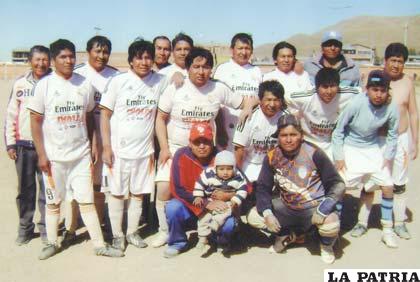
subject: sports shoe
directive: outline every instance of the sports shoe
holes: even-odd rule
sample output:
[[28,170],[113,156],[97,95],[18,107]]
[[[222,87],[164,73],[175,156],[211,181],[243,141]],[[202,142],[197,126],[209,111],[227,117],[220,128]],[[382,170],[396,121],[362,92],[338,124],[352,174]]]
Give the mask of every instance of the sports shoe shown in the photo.
[[148,246],[148,245],[141,237],[141,236],[136,233],[134,233],[127,235],[126,238],[128,244],[131,244],[138,248],[144,248]]
[[335,261],[335,256],[333,248],[333,245],[325,245],[321,244],[320,246],[321,252],[320,251],[321,259],[324,263],[331,264]]
[[180,250],[176,249],[172,247],[168,247],[164,252],[164,257],[167,258],[172,258],[178,256],[180,254]]
[[27,235],[23,236],[18,236],[15,241],[15,243],[17,246],[21,246],[27,244],[32,240],[33,236],[31,235]]
[[270,252],[275,253],[279,253],[283,252],[286,247],[296,241],[296,234],[293,232],[289,233],[291,234],[280,236],[275,236],[275,241],[273,245],[269,250]]
[[121,250],[108,245],[106,245],[103,247],[95,248],[94,251],[97,256],[118,257],[122,257],[124,256],[124,252]]
[[405,224],[404,223],[401,225],[396,225],[394,228],[395,233],[401,238],[404,239],[408,240],[411,239],[411,236]]
[[384,230],[382,234],[382,242],[384,242],[387,247],[392,248],[397,248],[398,246],[396,236],[392,229],[388,230]]
[[360,237],[366,233],[367,231],[367,227],[359,223],[357,223],[351,231],[351,234],[349,234],[353,237]]
[[63,238],[61,242],[62,247],[65,248],[66,248],[73,244],[76,239],[76,234],[75,232],[71,232],[67,230],[66,229],[63,233]]
[[153,246],[151,247],[157,248],[165,245],[166,244],[167,244],[168,237],[169,237],[168,233],[162,231],[161,230],[153,241],[151,245]]
[[125,236],[120,236],[122,237],[117,237],[113,238],[112,243],[112,247],[119,250],[124,251],[126,246],[125,244],[126,244],[125,240]]
[[201,257],[206,256],[210,250],[211,248],[210,244],[203,242],[201,242],[199,241],[196,246],[195,248]]
[[60,249],[56,244],[48,243],[47,243],[45,247],[42,249],[41,253],[38,258],[41,260],[45,260],[53,256],[58,253],[59,253]]

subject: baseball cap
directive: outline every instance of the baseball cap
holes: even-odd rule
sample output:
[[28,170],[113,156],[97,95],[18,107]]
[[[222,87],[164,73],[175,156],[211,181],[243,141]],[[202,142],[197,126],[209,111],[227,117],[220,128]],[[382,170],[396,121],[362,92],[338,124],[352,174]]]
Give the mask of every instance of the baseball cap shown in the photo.
[[369,73],[367,84],[366,87],[377,86],[386,87],[384,88],[389,88],[390,83],[390,79],[389,77],[384,71],[380,70],[374,70]]
[[302,132],[302,130],[300,122],[297,117],[291,114],[285,114],[280,117],[277,123],[277,128],[276,132],[271,135],[272,138],[278,138],[278,136],[280,129],[284,128],[290,125],[294,126],[298,131]]
[[341,43],[342,43],[343,39],[342,34],[336,31],[327,31],[329,32],[325,32],[322,38],[322,44],[328,41],[333,40],[337,41]]
[[217,166],[224,165],[235,166],[235,164],[236,164],[234,155],[232,152],[225,150],[218,153],[217,154],[215,158],[214,165]]
[[213,140],[213,132],[212,128],[209,123],[204,122],[200,122],[198,123],[194,123],[191,128],[190,130],[190,134],[189,138],[191,142],[200,138],[204,138],[208,140]]

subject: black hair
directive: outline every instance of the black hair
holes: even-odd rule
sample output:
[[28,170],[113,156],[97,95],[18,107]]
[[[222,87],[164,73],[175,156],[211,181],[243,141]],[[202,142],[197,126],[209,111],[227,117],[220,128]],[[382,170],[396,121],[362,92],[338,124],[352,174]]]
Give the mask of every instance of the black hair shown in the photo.
[[86,48],[87,53],[88,52],[92,51],[91,50],[95,45],[95,44],[99,47],[103,47],[106,46],[111,54],[112,46],[111,41],[106,37],[97,35],[88,40]]
[[171,43],[172,43],[172,49],[175,49],[175,45],[180,41],[186,41],[191,47],[192,48],[194,47],[194,43],[192,38],[189,36],[181,32],[182,33],[178,33],[173,39]]
[[340,76],[337,70],[336,69],[324,67],[318,71],[315,77],[315,86],[317,90],[321,85],[335,85],[339,86],[340,82]]
[[146,51],[154,60],[155,54],[155,49],[153,43],[150,42],[142,39],[134,41],[129,47],[128,52],[128,62],[130,63],[133,61],[134,57],[141,57]]
[[404,58],[404,62],[406,62],[408,58],[408,50],[406,46],[404,44],[400,43],[392,43],[388,45],[385,50],[385,60],[393,56],[400,57],[402,56]]
[[261,101],[267,91],[270,92],[281,101],[282,106],[282,110],[286,109],[287,108],[287,104],[284,97],[284,88],[281,84],[281,83],[275,80],[268,80],[261,83],[260,83],[258,92],[258,96]]
[[252,50],[253,48],[253,40],[251,35],[246,33],[237,33],[232,37],[231,42],[230,48],[232,48],[233,49],[235,45],[238,40],[243,43],[249,44]]
[[59,53],[63,50],[67,49],[71,51],[75,56],[76,54],[75,49],[75,45],[70,41],[66,39],[59,39],[50,44],[50,50],[51,56],[54,60],[56,58]]
[[43,53],[47,54],[49,59],[50,59],[50,50],[46,47],[42,45],[34,45],[30,50],[28,56],[28,60],[30,61],[35,53]]
[[280,49],[286,48],[291,49],[294,57],[296,57],[297,51],[295,47],[291,44],[285,41],[281,41],[274,46],[272,54],[272,57],[274,61],[277,59],[278,53]]
[[193,47],[187,56],[186,55],[185,61],[185,65],[187,69],[189,69],[193,62],[195,58],[200,57],[202,57],[206,59],[206,64],[213,68],[214,64],[213,57],[212,53],[208,50],[204,48],[200,47],[194,47],[194,49]]
[[170,39],[166,36],[162,35],[158,35],[160,36],[156,36],[153,40],[152,42],[154,46],[157,40],[164,40],[168,41],[171,46],[171,42]]

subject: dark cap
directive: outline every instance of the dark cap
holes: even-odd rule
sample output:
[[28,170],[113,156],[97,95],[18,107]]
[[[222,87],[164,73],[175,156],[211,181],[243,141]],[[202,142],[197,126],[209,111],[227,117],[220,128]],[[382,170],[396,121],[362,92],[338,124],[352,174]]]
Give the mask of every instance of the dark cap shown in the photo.
[[379,70],[374,70],[369,73],[367,84],[366,87],[378,86],[382,87],[389,88],[390,83],[390,79],[388,75],[383,71]]
[[283,128],[284,128],[290,125],[294,126],[298,131],[302,132],[302,128],[300,122],[297,117],[291,114],[285,114],[280,117],[277,123],[277,130],[270,136],[273,138],[278,138],[279,131]]

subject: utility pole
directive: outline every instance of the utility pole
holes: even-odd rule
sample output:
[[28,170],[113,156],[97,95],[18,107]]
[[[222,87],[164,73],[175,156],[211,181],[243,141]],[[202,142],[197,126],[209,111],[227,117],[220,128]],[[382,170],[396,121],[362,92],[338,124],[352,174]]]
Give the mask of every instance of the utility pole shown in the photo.
[[99,27],[94,27],[94,28],[96,35],[99,35],[101,30],[103,29]]
[[404,45],[407,46],[408,36],[408,22],[406,22],[404,28]]

